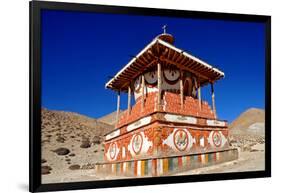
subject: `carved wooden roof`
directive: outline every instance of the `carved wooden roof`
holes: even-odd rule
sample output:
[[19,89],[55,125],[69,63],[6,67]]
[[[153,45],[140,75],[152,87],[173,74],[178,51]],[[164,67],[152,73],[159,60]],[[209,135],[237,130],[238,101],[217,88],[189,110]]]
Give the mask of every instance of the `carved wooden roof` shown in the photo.
[[148,69],[160,62],[162,65],[167,66],[173,65],[183,70],[188,71],[197,76],[200,83],[202,85],[219,80],[225,76],[223,72],[200,59],[190,54],[185,51],[175,47],[175,46],[162,40],[158,36],[142,50],[126,65],[110,80],[105,84],[106,88],[123,91],[126,92],[130,83],[137,77],[142,74]]

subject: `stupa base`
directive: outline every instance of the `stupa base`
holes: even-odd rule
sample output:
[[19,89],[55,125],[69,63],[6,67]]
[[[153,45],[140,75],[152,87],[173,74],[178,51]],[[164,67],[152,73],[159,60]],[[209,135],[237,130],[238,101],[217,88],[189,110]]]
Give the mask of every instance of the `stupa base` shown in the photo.
[[194,169],[213,165],[234,160],[238,158],[238,149],[227,149],[220,151],[212,152],[196,154],[184,155],[168,157],[164,157],[141,159],[129,161],[125,161],[112,163],[97,163],[94,171],[98,174],[114,176],[140,177],[142,177],[166,176]]

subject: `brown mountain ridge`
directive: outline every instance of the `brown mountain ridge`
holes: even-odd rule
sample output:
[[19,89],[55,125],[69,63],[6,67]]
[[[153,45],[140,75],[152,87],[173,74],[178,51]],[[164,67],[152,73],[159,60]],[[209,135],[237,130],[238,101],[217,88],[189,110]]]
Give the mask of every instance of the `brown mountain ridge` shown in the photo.
[[246,130],[252,127],[258,126],[264,124],[265,120],[265,113],[263,109],[253,108],[249,108],[251,109],[248,109],[239,115],[237,119],[236,119],[229,125],[229,129],[233,130],[235,129],[242,130]]

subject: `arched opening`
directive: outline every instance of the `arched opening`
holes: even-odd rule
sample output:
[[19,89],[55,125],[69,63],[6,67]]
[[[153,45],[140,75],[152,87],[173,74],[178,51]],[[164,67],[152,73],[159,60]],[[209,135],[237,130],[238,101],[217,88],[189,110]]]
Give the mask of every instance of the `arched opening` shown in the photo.
[[185,79],[184,83],[183,94],[186,96],[192,96],[192,88],[193,86],[192,81],[190,77],[189,77]]

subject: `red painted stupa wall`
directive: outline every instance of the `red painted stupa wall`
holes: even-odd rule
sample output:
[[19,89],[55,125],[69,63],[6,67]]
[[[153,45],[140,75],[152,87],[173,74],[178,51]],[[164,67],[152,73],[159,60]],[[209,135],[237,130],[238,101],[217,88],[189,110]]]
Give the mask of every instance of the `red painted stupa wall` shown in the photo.
[[143,112],[141,109],[141,98],[137,100],[135,105],[132,107],[131,112],[125,111],[119,120],[116,130],[106,136],[105,149],[105,160],[111,162],[130,160],[152,157],[180,155],[221,150],[228,148],[228,135],[227,122],[214,119],[216,118],[207,102],[202,101],[200,109],[198,100],[189,96],[185,96],[183,108],[181,108],[180,99],[180,94],[168,92],[163,93],[161,109],[157,110],[156,102],[158,93],[155,92],[151,93],[146,93]]

